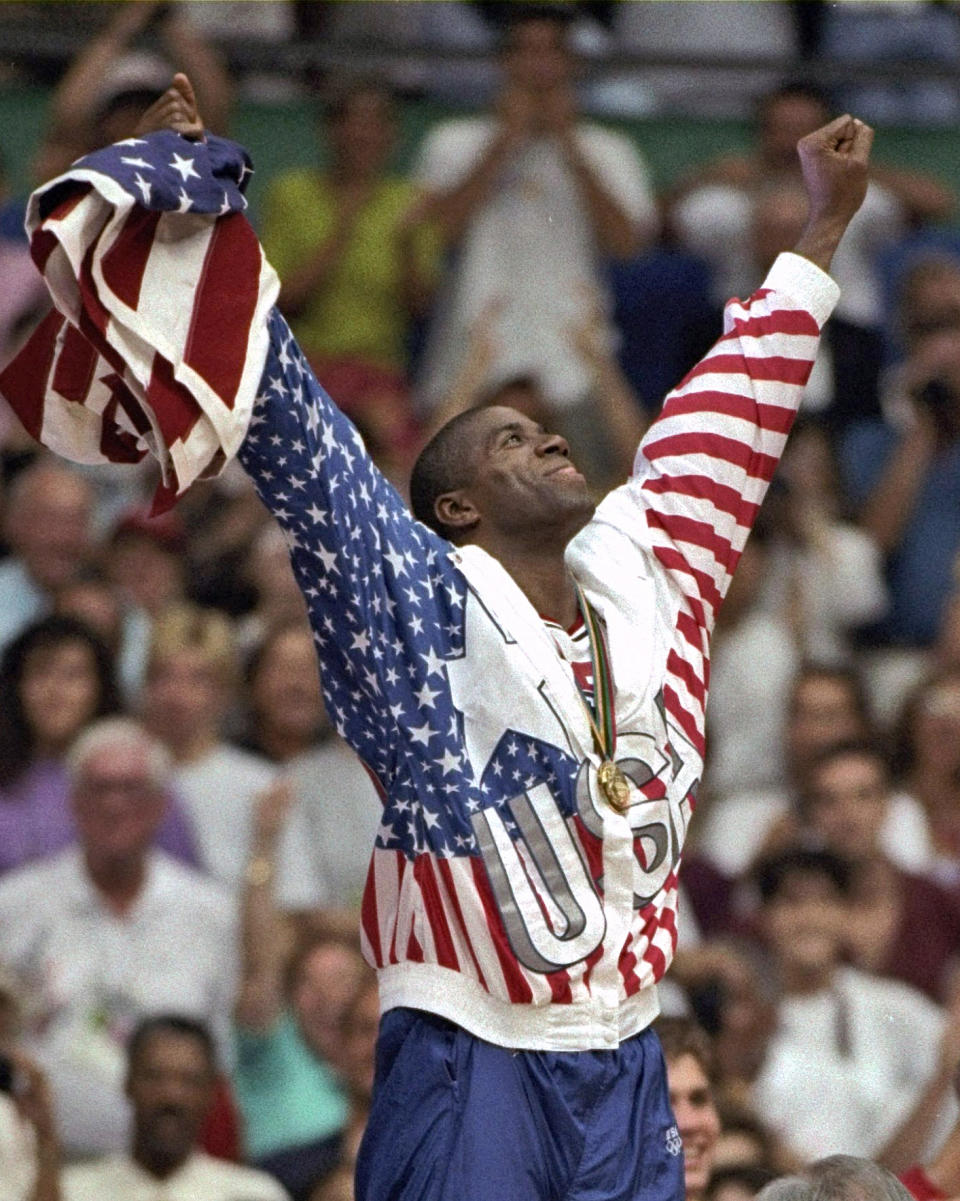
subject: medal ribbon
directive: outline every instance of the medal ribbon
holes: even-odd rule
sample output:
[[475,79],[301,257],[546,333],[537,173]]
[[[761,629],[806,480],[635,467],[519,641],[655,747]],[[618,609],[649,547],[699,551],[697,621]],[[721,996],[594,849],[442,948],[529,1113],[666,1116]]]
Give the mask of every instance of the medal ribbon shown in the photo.
[[598,754],[605,761],[613,762],[616,739],[616,724],[613,700],[614,690],[605,636],[598,614],[590,603],[579,584],[576,588],[578,603],[588,634],[594,682],[594,698],[592,706],[580,690],[581,697],[584,702]]

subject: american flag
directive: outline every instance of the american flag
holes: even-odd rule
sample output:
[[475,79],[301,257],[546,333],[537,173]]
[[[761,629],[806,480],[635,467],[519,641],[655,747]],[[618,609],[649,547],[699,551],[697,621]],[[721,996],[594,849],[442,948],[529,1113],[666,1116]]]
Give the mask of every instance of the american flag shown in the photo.
[[[606,498],[567,556],[608,625],[618,714],[617,757],[635,785],[628,815],[613,814],[598,798],[590,734],[570,664],[560,661],[550,634],[502,567],[476,547],[460,550],[414,521],[394,489],[372,463],[356,430],[318,384],[281,315],[268,304],[275,283],[242,216],[239,187],[250,167],[240,150],[212,139],[200,145],[163,133],[102,151],[33,201],[38,243],[56,302],[68,319],[60,356],[75,328],[91,340],[113,374],[141,408],[131,416],[119,397],[108,420],[131,457],[143,449],[123,422],[139,412],[151,429],[138,436],[163,460],[169,430],[192,467],[203,470],[191,444],[202,419],[214,459],[239,446],[238,457],[287,537],[295,573],[307,600],[328,711],[379,785],[384,805],[361,908],[363,950],[380,971],[384,1003],[431,1008],[504,1045],[567,1048],[611,1045],[656,1013],[650,987],[668,967],[677,939],[677,866],[702,762],[709,631],[792,421],[836,289],[811,265],[792,257],[780,262],[752,300],[728,306],[726,335],[670,396],[638,451],[634,478]],[[179,281],[207,265],[222,236],[237,254],[203,307],[225,306],[225,323],[203,348],[194,346],[194,313],[163,302],[163,278],[151,282],[158,304],[130,306],[156,263],[182,301]],[[121,458],[112,443],[103,451],[106,383],[92,367],[66,401],[100,421],[100,442],[84,429],[75,439],[88,454]],[[212,364],[223,351],[247,356],[214,398],[197,356]],[[154,400],[180,415],[188,399],[170,386],[150,388],[166,362],[190,400],[189,431],[151,411]],[[76,218],[94,191],[110,212]],[[48,358],[45,379],[59,385],[67,367]],[[64,449],[76,452],[73,429],[65,430]],[[187,483],[171,447],[177,486]],[[230,294],[245,297],[238,316]]]
[[165,507],[196,478],[219,467],[236,452],[249,416],[266,352],[265,319],[277,293],[277,281],[242,211],[247,207],[243,193],[252,171],[249,159],[233,144],[212,136],[198,143],[168,131],[120,142],[78,160],[67,174],[34,193],[26,216],[33,257],[57,305],[0,377],[0,389],[33,437],[64,456],[83,463],[137,462],[151,451],[161,464],[162,480],[156,507]]

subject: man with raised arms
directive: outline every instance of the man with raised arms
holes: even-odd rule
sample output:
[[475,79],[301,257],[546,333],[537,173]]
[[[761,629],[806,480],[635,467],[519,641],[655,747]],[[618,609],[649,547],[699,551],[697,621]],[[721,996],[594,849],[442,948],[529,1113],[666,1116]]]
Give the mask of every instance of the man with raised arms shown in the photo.
[[[286,533],[314,631],[328,712],[378,782],[384,805],[361,909],[363,950],[379,972],[382,1012],[375,1097],[357,1171],[359,1201],[680,1199],[684,1176],[659,1045],[649,1027],[658,1012],[656,986],[677,942],[677,868],[703,762],[708,636],[785,439],[838,290],[825,271],[866,186],[871,130],[845,115],[798,145],[810,202],[809,222],[793,254],[782,255],[751,300],[729,302],[722,339],[671,394],[638,449],[632,477],[596,506],[565,442],[511,409],[468,410],[440,431],[422,453],[411,480],[413,517],[370,461],[356,432],[318,385],[275,308],[252,322],[251,345],[265,332],[266,358],[250,414],[238,431],[222,413],[220,450],[233,449]],[[151,165],[127,184],[114,147],[80,161],[82,184],[124,212],[162,212],[165,254],[184,219],[183,236],[216,220],[217,207],[198,198],[212,178],[243,179],[242,151],[204,134],[188,80],[179,75],[140,125],[144,136],[120,153]],[[116,358],[110,324],[130,319],[109,289],[106,268],[98,291],[100,343]],[[137,334],[164,355],[170,343],[162,314],[138,314]],[[221,221],[242,204],[224,183]],[[137,399],[163,398],[150,380]]]

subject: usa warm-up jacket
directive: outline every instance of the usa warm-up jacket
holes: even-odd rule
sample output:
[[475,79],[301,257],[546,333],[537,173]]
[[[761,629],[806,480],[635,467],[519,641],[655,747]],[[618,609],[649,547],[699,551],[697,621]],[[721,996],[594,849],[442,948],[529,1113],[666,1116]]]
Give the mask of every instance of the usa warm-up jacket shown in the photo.
[[[615,692],[616,758],[631,783],[631,806],[622,814],[606,803],[597,782],[598,757],[573,672],[539,615],[501,564],[478,547],[457,548],[417,522],[370,459],[356,430],[318,384],[279,312],[252,316],[251,346],[266,333],[266,359],[255,395],[237,398],[226,421],[240,461],[288,538],[294,570],[307,601],[329,716],[378,781],[384,802],[361,907],[363,952],[379,971],[382,1007],[413,1006],[445,1016],[485,1039],[511,1047],[567,1050],[610,1047],[648,1025],[658,1012],[655,985],[671,961],[677,938],[677,875],[703,762],[710,637],[716,613],[782,449],[838,289],[828,277],[803,257],[785,254],[750,300],[727,305],[723,338],[669,396],[638,449],[631,479],[608,495],[567,551],[567,564],[605,626]],[[172,165],[169,133],[140,140],[127,150],[144,188],[116,165],[116,148],[83,161],[85,187],[128,195],[131,222],[146,208],[163,211],[165,263],[178,218],[211,228],[217,211],[239,207],[228,188],[211,203],[201,193],[219,171],[241,177],[238,152],[183,143]],[[101,274],[97,303],[113,315],[115,301]],[[159,322],[163,353],[163,311],[144,316],[137,337]],[[238,271],[255,271],[241,254]],[[232,287],[256,289],[245,277]],[[101,332],[111,342],[110,315]]]

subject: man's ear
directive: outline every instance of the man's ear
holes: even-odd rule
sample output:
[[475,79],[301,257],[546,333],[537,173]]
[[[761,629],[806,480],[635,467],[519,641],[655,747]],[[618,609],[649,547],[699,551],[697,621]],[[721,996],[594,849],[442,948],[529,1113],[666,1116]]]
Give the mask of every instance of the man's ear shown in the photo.
[[446,528],[464,534],[476,527],[480,520],[480,513],[464,491],[460,490],[442,494],[434,501],[434,512],[438,520]]

